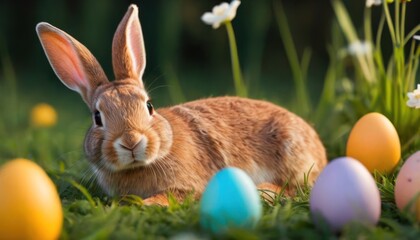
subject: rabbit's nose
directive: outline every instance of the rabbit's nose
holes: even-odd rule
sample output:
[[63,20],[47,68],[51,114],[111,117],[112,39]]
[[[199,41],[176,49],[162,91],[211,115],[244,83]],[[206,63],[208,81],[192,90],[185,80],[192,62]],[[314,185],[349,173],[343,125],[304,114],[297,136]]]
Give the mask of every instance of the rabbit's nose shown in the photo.
[[134,151],[138,145],[142,142],[144,138],[140,133],[134,132],[128,132],[122,137],[120,143],[119,141],[119,146],[124,149],[131,151]]
[[125,143],[119,143],[119,146],[124,149],[127,150],[132,151],[140,144],[141,140],[136,143],[134,143],[129,145]]

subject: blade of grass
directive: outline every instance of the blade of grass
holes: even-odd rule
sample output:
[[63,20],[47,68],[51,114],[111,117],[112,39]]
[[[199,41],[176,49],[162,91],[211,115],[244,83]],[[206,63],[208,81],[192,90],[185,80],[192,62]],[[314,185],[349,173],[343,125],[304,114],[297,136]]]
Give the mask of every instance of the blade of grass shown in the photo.
[[[307,85],[304,72],[300,67],[306,65],[299,62],[298,55],[293,41],[291,32],[289,28],[288,21],[283,7],[281,1],[275,3],[275,6],[277,23],[283,44],[292,72],[295,84],[296,90],[296,96],[299,110],[304,116],[308,115],[311,107],[310,105]],[[309,60],[304,61],[310,61]]]
[[95,208],[97,205],[90,194],[87,189],[75,181],[73,180],[69,180],[71,184],[72,185],[82,193],[88,201],[92,208]]
[[418,25],[416,25],[407,35],[404,40],[404,44],[405,44],[410,40],[411,40],[416,33],[420,31],[420,24]]
[[[397,45],[398,46],[400,45],[401,41],[400,36],[401,38],[400,31],[400,1],[396,0],[398,1],[394,1],[394,11],[395,29],[395,37]],[[386,5],[385,2],[384,5]]]
[[[347,11],[344,5],[341,1],[337,0],[332,0],[332,3],[334,11],[343,32],[347,38],[348,42],[352,44],[360,42],[353,24]],[[356,58],[359,64],[358,65],[367,81],[371,84],[374,80],[372,73],[368,66],[369,66],[367,60],[364,55],[360,54],[356,54]]]
[[[312,54],[312,50],[309,48],[305,48],[304,52],[303,53],[300,67],[302,76],[302,79],[305,79],[306,82],[307,76],[307,75],[309,67]],[[307,83],[305,83],[306,89],[307,87]]]
[[382,4],[383,6],[384,12],[386,17],[388,29],[389,29],[390,35],[393,45],[394,47],[396,44],[395,32],[393,22],[391,16],[389,12],[388,4],[386,3],[387,4]]

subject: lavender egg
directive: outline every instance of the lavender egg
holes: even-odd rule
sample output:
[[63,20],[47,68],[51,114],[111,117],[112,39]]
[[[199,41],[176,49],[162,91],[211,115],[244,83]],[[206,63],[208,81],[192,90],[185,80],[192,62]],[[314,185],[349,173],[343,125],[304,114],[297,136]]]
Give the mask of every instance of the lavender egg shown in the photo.
[[352,222],[355,222],[371,226],[377,225],[381,212],[381,205],[380,194],[375,181],[369,171],[358,161],[349,157],[341,157],[330,162],[324,169],[319,176],[314,185],[310,195],[310,209],[315,225],[319,225],[323,222],[327,223],[330,228],[333,232],[340,232],[345,225]]

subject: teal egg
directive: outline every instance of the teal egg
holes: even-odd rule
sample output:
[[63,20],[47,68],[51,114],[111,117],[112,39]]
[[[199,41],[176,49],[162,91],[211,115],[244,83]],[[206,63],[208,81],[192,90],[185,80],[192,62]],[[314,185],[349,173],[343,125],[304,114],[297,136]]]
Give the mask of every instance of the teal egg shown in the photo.
[[203,228],[213,233],[218,234],[225,232],[228,228],[234,228],[249,229],[254,227],[261,217],[262,213],[262,207],[260,197],[256,187],[251,178],[242,170],[237,168],[230,167],[221,170],[210,180],[202,196],[200,204],[200,223]]

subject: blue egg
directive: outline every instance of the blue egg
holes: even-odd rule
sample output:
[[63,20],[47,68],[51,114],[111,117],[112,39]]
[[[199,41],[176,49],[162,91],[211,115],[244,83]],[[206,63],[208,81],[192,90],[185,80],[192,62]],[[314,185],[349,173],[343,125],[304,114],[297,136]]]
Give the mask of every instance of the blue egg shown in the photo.
[[219,234],[223,233],[229,228],[236,228],[249,229],[254,227],[261,217],[262,213],[262,207],[260,197],[256,187],[251,178],[242,170],[237,168],[230,167],[221,170],[210,180],[202,196],[200,204],[200,222],[202,227],[214,233]]

